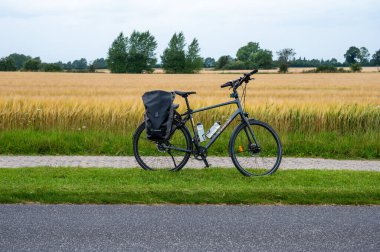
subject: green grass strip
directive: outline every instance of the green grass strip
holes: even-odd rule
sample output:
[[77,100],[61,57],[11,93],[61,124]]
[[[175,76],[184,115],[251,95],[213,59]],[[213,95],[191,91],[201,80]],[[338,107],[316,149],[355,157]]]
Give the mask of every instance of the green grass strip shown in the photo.
[[177,173],[165,171],[150,172],[139,169],[109,169],[87,168],[42,168],[0,169],[0,203],[28,203],[32,202],[45,203],[62,203],[85,204],[89,203],[102,204],[160,204],[164,203],[183,204],[323,204],[355,205],[380,204],[380,172],[349,171],[303,170],[295,170],[279,171],[271,176],[250,178],[242,176],[234,169],[185,169]]
[[[132,156],[132,132],[126,133],[118,133],[107,131],[85,131],[81,132],[73,131],[40,131],[28,129],[24,130],[0,131],[0,155],[100,155],[123,156]],[[380,159],[380,131],[369,131],[367,132],[362,132],[342,134],[335,132],[323,132],[306,134],[293,132],[279,133],[283,146],[283,150],[284,156],[301,157],[316,157],[340,159]],[[226,131],[217,140],[208,151],[209,156],[228,156],[228,145],[231,131]],[[162,154],[154,151],[153,155]]]

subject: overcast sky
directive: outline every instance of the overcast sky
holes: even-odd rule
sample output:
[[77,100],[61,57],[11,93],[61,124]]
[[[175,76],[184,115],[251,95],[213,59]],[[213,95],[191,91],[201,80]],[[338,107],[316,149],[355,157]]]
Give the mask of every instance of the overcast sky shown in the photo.
[[343,61],[343,55],[349,46],[367,47],[371,54],[380,49],[380,0],[317,0],[265,0],[261,1],[251,0],[208,0],[204,1],[198,0],[164,0],[160,1],[98,0],[0,0],[0,58],[14,52],[40,57],[44,62],[70,61],[84,57],[89,61],[102,57],[106,57],[108,48],[120,32],[129,35],[133,30],[144,31],[149,30],[155,37],[158,43],[157,58],[159,58],[174,32],[183,31],[188,43],[195,37],[199,40],[202,57],[217,57],[228,54],[234,56],[238,48],[250,41],[259,42],[261,47],[275,52],[285,47],[294,48],[298,57],[325,59],[336,58]]

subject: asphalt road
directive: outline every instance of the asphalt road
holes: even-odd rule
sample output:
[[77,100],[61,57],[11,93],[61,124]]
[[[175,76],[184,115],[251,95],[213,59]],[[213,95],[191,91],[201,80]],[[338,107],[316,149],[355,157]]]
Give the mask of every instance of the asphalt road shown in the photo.
[[380,251],[380,206],[353,207],[341,206],[183,206],[167,205],[163,206],[95,205],[0,205],[0,251],[192,251]]

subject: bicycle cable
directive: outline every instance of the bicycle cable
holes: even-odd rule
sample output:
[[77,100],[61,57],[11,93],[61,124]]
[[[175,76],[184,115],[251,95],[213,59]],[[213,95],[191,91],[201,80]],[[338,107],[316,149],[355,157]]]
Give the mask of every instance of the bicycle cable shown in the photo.
[[246,82],[243,88],[242,96],[243,104],[243,110],[245,110],[246,95],[246,92],[247,84]]

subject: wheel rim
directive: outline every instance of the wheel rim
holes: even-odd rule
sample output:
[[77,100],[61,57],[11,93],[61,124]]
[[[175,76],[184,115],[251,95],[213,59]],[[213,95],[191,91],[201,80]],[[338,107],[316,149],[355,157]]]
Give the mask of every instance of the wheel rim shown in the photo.
[[147,140],[145,126],[139,136],[137,142],[137,154],[144,168],[152,170],[161,170],[159,169],[176,170],[182,168],[184,162],[186,162],[189,154],[185,152],[171,149],[168,149],[168,146],[184,149],[189,149],[188,142],[184,130],[181,128],[175,130],[168,141],[158,142]]
[[254,176],[260,176],[273,173],[277,168],[281,150],[276,138],[269,129],[257,124],[251,125],[251,126],[258,144],[258,146],[254,144],[253,139],[250,143],[248,136],[250,134],[247,126],[244,126],[238,133],[234,141],[233,148],[233,155],[235,158],[236,163],[238,167],[245,175]]

